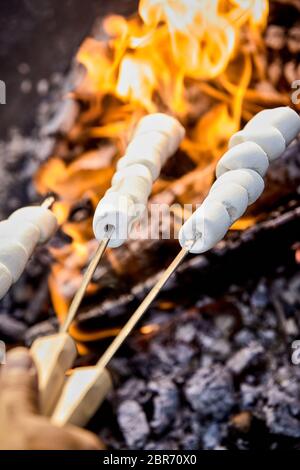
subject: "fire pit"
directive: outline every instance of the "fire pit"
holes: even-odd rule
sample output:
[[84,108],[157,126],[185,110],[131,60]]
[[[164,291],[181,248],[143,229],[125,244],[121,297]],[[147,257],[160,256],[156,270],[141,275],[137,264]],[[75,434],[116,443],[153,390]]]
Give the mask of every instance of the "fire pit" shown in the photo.
[[[24,203],[52,193],[56,198],[53,210],[60,223],[59,231],[47,248],[40,248],[29,264],[25,274],[1,303],[0,334],[7,343],[31,345],[36,338],[56,331],[66,314],[96,245],[92,230],[92,218],[96,205],[109,187],[117,162],[123,153],[139,119],[148,113],[164,112],[175,116],[186,128],[186,136],[179,149],[166,165],[154,186],[150,203],[173,205],[175,230],[181,205],[202,203],[213,181],[216,163],[227,148],[229,138],[260,110],[280,106],[300,106],[291,102],[292,85],[299,76],[299,4],[296,0],[243,2],[230,0],[214,2],[198,1],[157,2],[140,0],[138,12],[129,17],[113,15],[97,20],[91,33],[81,44],[71,71],[40,107],[38,125],[31,137],[25,138],[15,131],[1,147],[6,156],[2,190],[11,205],[0,210],[5,215]],[[300,336],[299,220],[300,145],[295,141],[279,161],[273,163],[267,176],[265,193],[233,227],[225,239],[206,255],[189,256],[153,304],[142,323],[109,365],[116,381],[114,390],[88,427],[99,434],[109,448],[142,449],[299,449],[300,417],[299,367],[293,361],[293,342]],[[105,258],[95,273],[71,332],[80,353],[76,365],[89,365],[94,363],[156,281],[158,276],[178,251],[177,239],[143,240],[131,240],[120,248],[107,250]],[[14,188],[15,178],[20,182],[18,193]]]

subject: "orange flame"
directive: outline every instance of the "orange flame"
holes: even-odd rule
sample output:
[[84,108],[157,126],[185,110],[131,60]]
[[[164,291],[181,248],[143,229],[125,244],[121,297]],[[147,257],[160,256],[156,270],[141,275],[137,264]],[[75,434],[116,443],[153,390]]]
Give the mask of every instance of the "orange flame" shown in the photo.
[[[66,313],[69,302],[80,281],[81,272],[95,247],[91,231],[91,218],[79,223],[69,221],[71,208],[81,199],[88,198],[94,207],[109,186],[117,158],[121,156],[137,120],[146,113],[160,111],[175,115],[187,129],[187,135],[181,147],[199,170],[215,162],[224,150],[230,136],[239,129],[241,118],[248,119],[260,107],[254,102],[259,92],[249,90],[255,77],[264,78],[264,70],[257,62],[263,51],[262,32],[266,24],[268,13],[268,0],[140,0],[138,14],[128,19],[114,14],[103,21],[103,40],[87,38],[78,51],[77,60],[86,68],[86,74],[73,95],[85,106],[67,139],[71,145],[84,145],[88,142],[94,150],[81,154],[69,165],[56,155],[46,163],[37,174],[36,185],[41,194],[52,191],[59,195],[59,200],[53,208],[65,232],[74,242],[61,248],[52,249],[55,260],[50,278],[50,289],[56,313],[62,318]],[[154,188],[156,192],[165,189],[168,183],[160,179]],[[189,202],[189,194],[179,197],[181,202]],[[92,285],[88,290],[93,293]]]

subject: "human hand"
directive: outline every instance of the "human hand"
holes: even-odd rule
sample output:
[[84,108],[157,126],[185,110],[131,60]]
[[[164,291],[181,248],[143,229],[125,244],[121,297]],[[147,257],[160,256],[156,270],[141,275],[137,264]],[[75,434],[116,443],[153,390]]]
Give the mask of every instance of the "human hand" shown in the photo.
[[39,414],[39,401],[37,372],[33,361],[28,350],[24,348],[15,348],[7,354],[7,363],[0,368],[0,450],[6,450],[91,450],[100,450],[104,448],[99,439],[93,434],[80,428],[69,425],[61,428],[53,425],[49,419]]

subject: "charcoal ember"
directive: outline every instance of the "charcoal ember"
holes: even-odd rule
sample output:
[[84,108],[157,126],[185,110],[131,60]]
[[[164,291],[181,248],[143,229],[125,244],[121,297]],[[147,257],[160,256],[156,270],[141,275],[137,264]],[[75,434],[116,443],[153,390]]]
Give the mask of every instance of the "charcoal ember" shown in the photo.
[[236,328],[236,320],[233,315],[228,314],[218,315],[215,321],[215,324],[218,329],[222,334],[222,336],[231,337],[231,336],[234,332]]
[[7,313],[0,313],[0,335],[12,341],[18,342],[23,341],[27,328],[26,324],[20,320],[18,320],[11,315]]
[[143,404],[150,398],[151,394],[150,390],[148,389],[144,380],[136,378],[130,378],[118,389],[117,394],[119,400],[122,401],[129,399],[129,398],[136,401],[140,404]]
[[151,428],[157,433],[160,433],[164,431],[170,426],[174,419],[179,405],[179,395],[178,390],[176,386],[173,381],[167,378],[162,377],[152,381],[148,385],[148,387],[155,395],[153,399],[153,418],[150,424]]
[[248,411],[243,411],[239,413],[230,418],[230,426],[231,426],[236,430],[242,433],[246,433],[249,432],[251,426],[252,418],[252,414]]
[[231,372],[235,375],[239,375],[251,366],[254,366],[259,364],[265,355],[265,351],[261,344],[257,342],[253,341],[246,347],[241,349],[234,354],[228,361],[226,365]]
[[254,312],[256,311],[249,304],[245,302],[244,304],[239,303],[239,308],[241,315],[243,325],[248,328],[256,328],[257,324],[257,316]]
[[264,348],[268,349],[273,346],[276,341],[278,335],[276,331],[270,328],[262,328],[258,333],[258,338],[261,343],[264,347]]
[[[147,367],[145,369],[145,359],[136,358],[140,362],[141,371],[144,375],[147,370],[148,377],[150,375],[155,376],[159,376],[168,374],[170,378],[177,378],[179,374],[183,373],[184,368],[188,368],[190,362],[195,354],[195,349],[189,345],[182,343],[178,343],[171,345],[161,344],[155,341],[151,344],[150,348]],[[158,369],[158,364],[160,364],[159,370]]]
[[213,356],[218,359],[227,359],[231,351],[231,348],[229,343],[226,339],[222,338],[217,338],[206,335],[200,333],[199,336],[199,342],[204,352],[207,353],[211,354]]
[[237,332],[234,337],[234,343],[235,343],[237,347],[244,347],[246,346],[253,341],[254,341],[255,337],[255,333],[248,329],[244,328],[243,328]]
[[179,444],[169,439],[165,439],[158,442],[154,441],[151,441],[145,446],[145,450],[162,451],[167,449],[170,451],[180,450],[179,449]]
[[235,403],[234,391],[231,374],[222,366],[217,364],[211,367],[203,367],[197,370],[193,376],[188,381],[185,387],[185,396],[192,408],[202,416],[210,416],[218,420],[222,420],[227,415],[228,415]]
[[177,341],[181,341],[185,343],[191,343],[195,338],[197,331],[195,327],[192,323],[188,323],[186,324],[180,325],[176,328],[175,337]]
[[240,397],[241,405],[243,409],[250,409],[248,410],[254,409],[257,404],[259,400],[263,398],[264,388],[263,386],[257,385],[253,385],[245,383],[244,382],[241,386],[240,391]]
[[219,446],[222,439],[222,431],[221,427],[218,423],[214,422],[211,422],[207,427],[203,434],[202,439],[202,448],[205,450],[212,450]]
[[271,432],[275,434],[279,434],[296,438],[300,438],[300,397],[298,391],[298,396],[290,395],[288,390],[283,390],[278,386],[274,385],[269,389],[267,396],[267,402],[264,408],[265,415],[267,424]]
[[198,437],[192,434],[187,434],[183,436],[181,444],[181,448],[184,450],[199,450],[200,445],[200,441]]
[[124,438],[129,448],[134,449],[138,449],[143,448],[146,442],[147,437],[149,436],[150,430],[146,416],[141,406],[136,401],[132,400],[124,400],[118,408],[117,417],[118,422]]
[[253,292],[250,298],[251,304],[254,308],[261,309],[265,308],[268,304],[269,300],[269,294],[268,289],[265,283],[264,282],[260,282],[257,286],[255,290]]

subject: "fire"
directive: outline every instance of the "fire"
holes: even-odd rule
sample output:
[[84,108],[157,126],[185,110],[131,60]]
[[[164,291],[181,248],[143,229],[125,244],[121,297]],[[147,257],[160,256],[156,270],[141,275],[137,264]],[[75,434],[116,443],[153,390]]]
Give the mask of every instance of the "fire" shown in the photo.
[[[69,148],[79,145],[93,149],[80,154],[70,163],[66,163],[59,154],[54,156],[41,168],[36,177],[37,190],[43,194],[52,190],[60,198],[53,208],[62,226],[62,230],[73,242],[60,247],[51,248],[55,260],[49,282],[54,307],[59,317],[64,317],[71,299],[81,280],[81,274],[95,247],[91,227],[91,217],[79,222],[70,219],[71,210],[78,201],[88,199],[94,208],[108,187],[115,168],[116,161],[122,154],[138,119],[144,114],[159,111],[175,115],[187,129],[187,135],[180,149],[188,156],[194,167],[193,172],[182,176],[179,182],[190,178],[191,182],[205,177],[205,185],[193,186],[194,190],[177,191],[178,181],[168,181],[161,178],[154,187],[154,194],[158,195],[169,188],[173,188],[176,201],[182,203],[199,202],[205,195],[200,192],[211,183],[214,164],[224,150],[229,137],[240,128],[241,119],[247,120],[261,108],[262,94],[254,88],[256,81],[265,79],[265,66],[263,62],[264,46],[262,35],[268,16],[268,0],[140,0],[138,13],[129,19],[114,15],[104,19],[100,33],[101,40],[87,38],[78,51],[77,60],[86,70],[85,76],[72,95],[82,104],[82,112],[67,138]],[[92,284],[89,288],[90,294],[96,290]],[[270,96],[271,103],[278,98]]]

